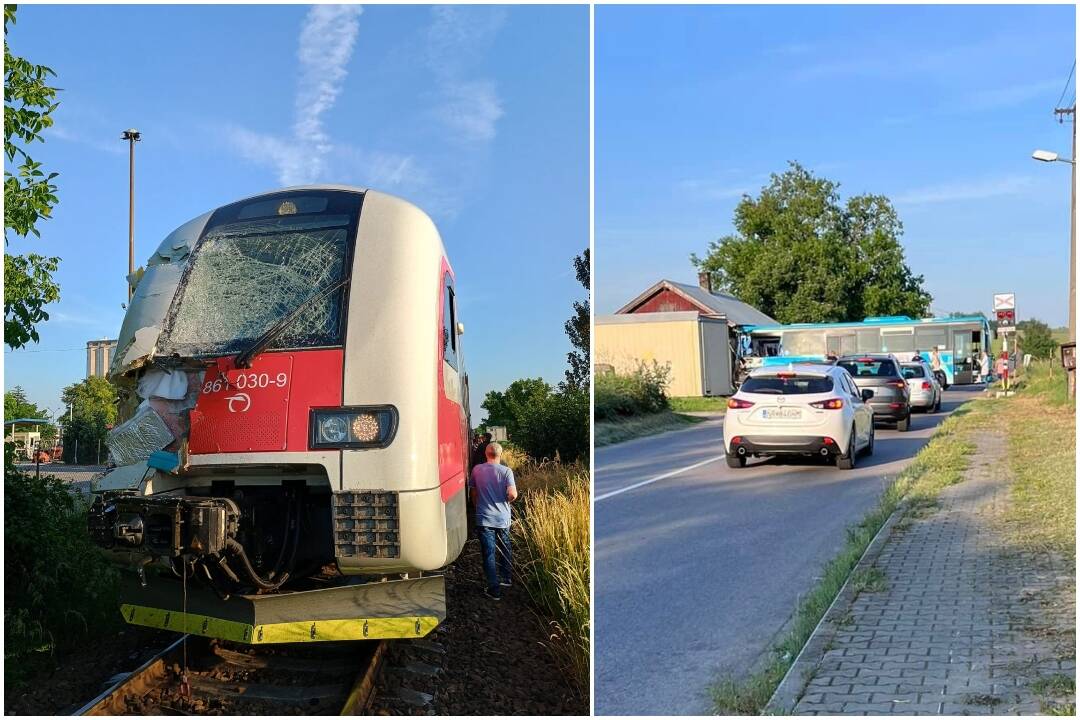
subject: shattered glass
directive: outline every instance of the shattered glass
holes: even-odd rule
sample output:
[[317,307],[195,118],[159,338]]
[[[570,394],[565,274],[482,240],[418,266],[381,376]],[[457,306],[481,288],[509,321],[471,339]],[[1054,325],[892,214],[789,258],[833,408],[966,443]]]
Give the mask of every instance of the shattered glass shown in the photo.
[[[187,356],[229,354],[246,349],[275,322],[288,315],[307,300],[344,277],[349,218],[343,214],[311,217],[287,217],[238,222],[213,228],[196,249],[161,350],[163,354]],[[341,342],[341,306],[344,290],[340,290],[305,309],[269,347],[289,348],[331,345]]]

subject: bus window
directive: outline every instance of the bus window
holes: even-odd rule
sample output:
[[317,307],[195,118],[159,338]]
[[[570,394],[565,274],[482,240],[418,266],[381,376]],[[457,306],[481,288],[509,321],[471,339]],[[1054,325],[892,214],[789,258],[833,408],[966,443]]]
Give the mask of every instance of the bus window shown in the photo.
[[783,335],[783,352],[785,356],[826,355],[823,331],[819,329],[809,330],[785,331]]
[[856,348],[855,352],[860,353],[882,352],[880,331],[876,328],[870,328],[868,329],[859,329],[856,333]]
[[915,342],[917,350],[928,352],[933,349],[947,346],[946,333],[945,328],[937,327],[915,327]]
[[910,329],[905,331],[900,331],[882,330],[882,345],[883,351],[894,353],[912,352],[916,349],[915,344],[914,336]]

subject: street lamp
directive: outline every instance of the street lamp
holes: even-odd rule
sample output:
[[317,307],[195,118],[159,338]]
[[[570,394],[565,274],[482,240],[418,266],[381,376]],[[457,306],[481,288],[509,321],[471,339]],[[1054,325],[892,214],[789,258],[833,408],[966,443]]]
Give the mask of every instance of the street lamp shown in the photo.
[[127,130],[122,133],[121,139],[129,141],[129,249],[128,286],[128,300],[130,301],[133,291],[131,278],[134,273],[134,233],[133,229],[134,221],[134,149],[135,143],[141,140],[141,133],[133,128]]
[[1035,150],[1032,154],[1032,158],[1044,162],[1062,162],[1070,164],[1074,164],[1074,160],[1060,157],[1056,152],[1041,150]]

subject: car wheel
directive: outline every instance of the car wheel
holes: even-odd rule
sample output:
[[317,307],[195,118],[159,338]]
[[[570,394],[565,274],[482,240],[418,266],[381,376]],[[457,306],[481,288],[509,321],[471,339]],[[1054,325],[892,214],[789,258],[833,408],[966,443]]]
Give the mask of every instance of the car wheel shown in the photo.
[[875,438],[875,434],[873,426],[871,426],[870,437],[865,452],[868,457],[873,455]]
[[939,394],[933,408],[933,413],[941,413],[941,398]]
[[900,432],[908,432],[910,425],[910,415],[901,420],[897,422],[897,430]]
[[837,468],[843,470],[849,470],[854,469],[856,462],[855,427],[853,426],[850,433],[848,447],[846,453],[842,455],[838,455],[836,461]]
[[726,455],[726,461],[729,468],[743,468],[746,464],[746,460],[745,456],[741,456],[729,454]]

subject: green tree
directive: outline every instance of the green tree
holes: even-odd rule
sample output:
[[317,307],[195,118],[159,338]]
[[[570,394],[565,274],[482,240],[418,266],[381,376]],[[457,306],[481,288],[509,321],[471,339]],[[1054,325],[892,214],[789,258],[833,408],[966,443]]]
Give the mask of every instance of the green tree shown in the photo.
[[37,254],[11,255],[6,252],[9,229],[22,238],[32,234],[39,238],[38,221],[49,218],[57,200],[56,172],[47,173],[27,153],[24,147],[35,141],[43,142],[42,132],[53,124],[52,114],[58,106],[56,99],[58,90],[48,84],[48,77],[56,75],[49,67],[32,63],[11,53],[7,41],[10,26],[16,24],[16,5],[4,5],[5,121],[5,154],[8,166],[17,164],[14,174],[5,167],[4,203],[5,207],[5,251],[4,274],[5,342],[13,349],[40,340],[36,326],[50,317],[43,307],[59,299],[59,287],[53,279],[60,259]]
[[903,232],[902,223],[886,196],[858,194],[841,203],[838,183],[814,175],[794,161],[784,173],[774,174],[756,198],[745,195],[735,209],[735,233],[710,242],[706,256],[691,255],[691,263],[710,275],[714,287],[727,291],[783,323],[852,321],[875,315],[908,315],[921,318],[928,312],[931,296],[923,288],[923,277],[914,275],[906,263],[900,240]]
[[[50,419],[50,413],[49,409],[43,409],[28,400],[24,389],[20,386],[15,386],[12,390],[4,392],[4,415],[5,421],[22,418],[45,419]],[[42,441],[51,442],[57,435],[56,426],[50,424],[39,427]]]
[[[586,300],[573,302],[574,315],[563,325],[574,349],[567,356],[569,367],[565,372],[565,386],[578,389],[587,388],[590,376],[590,303],[586,294]],[[587,247],[582,254],[574,258],[576,278],[588,293],[590,286],[590,251]]]
[[105,378],[89,377],[83,381],[65,388],[62,395],[64,403],[71,408],[70,414],[65,414],[59,419],[64,428],[64,462],[77,463],[97,463],[99,450],[103,461],[106,453],[104,441],[106,435],[117,419],[117,395],[114,387]]
[[588,388],[563,387],[560,391],[536,400],[527,410],[520,419],[518,435],[511,438],[531,456],[538,459],[556,459],[569,462],[586,457],[589,446],[589,412],[590,408]]
[[1017,322],[1017,329],[1021,335],[1021,351],[1027,354],[1031,354],[1034,358],[1043,359],[1053,358],[1059,344],[1054,340],[1050,327],[1045,323],[1036,319],[1030,319]]
[[541,378],[526,378],[513,381],[506,391],[489,391],[486,395],[481,407],[487,411],[486,426],[505,426],[511,439],[516,439],[516,435],[520,432],[522,420],[531,408],[535,407],[552,393],[552,387]]

